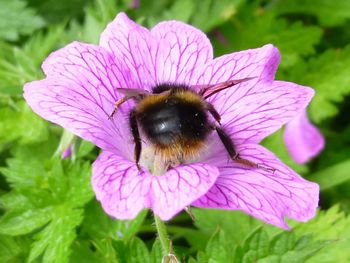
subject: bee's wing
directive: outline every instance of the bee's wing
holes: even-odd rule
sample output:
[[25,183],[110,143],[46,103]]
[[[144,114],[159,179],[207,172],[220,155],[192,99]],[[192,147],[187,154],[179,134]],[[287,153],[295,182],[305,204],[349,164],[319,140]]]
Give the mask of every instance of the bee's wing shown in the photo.
[[198,94],[200,94],[205,99],[223,90],[231,87],[240,83],[256,78],[257,77],[251,77],[242,79],[234,80],[230,80],[223,82],[215,84],[201,85],[196,87],[200,89],[199,90]]
[[117,92],[119,92],[127,97],[131,97],[146,96],[151,94],[151,93],[145,90],[139,89],[133,89],[123,88],[119,88],[118,87]]

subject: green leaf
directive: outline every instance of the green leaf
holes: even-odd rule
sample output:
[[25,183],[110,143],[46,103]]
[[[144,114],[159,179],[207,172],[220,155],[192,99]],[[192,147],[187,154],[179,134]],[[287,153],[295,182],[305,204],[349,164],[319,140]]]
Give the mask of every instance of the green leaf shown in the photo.
[[92,201],[86,208],[86,213],[85,218],[83,224],[83,230],[87,232],[92,236],[100,238],[111,238],[115,240],[122,240],[127,242],[137,233],[145,218],[147,214],[146,210],[142,211],[134,220],[127,221],[123,220],[117,220],[112,218],[105,213],[101,208],[101,204],[96,201]]
[[191,18],[190,23],[195,26],[203,30],[204,31],[208,31],[228,20],[237,12],[237,7],[244,1],[240,0],[226,0],[222,1],[208,0],[204,0],[196,3],[193,15]]
[[19,192],[15,191],[10,191],[0,196],[0,203],[1,207],[6,209],[7,210],[24,210],[33,209],[34,207],[33,205],[27,197],[27,196]]
[[49,188],[53,197],[56,201],[58,203],[64,199],[66,195],[66,193],[68,189],[67,183],[67,179],[64,173],[63,167],[60,158],[56,158],[52,160],[51,169],[47,172]]
[[0,0],[0,7],[1,5],[0,14],[0,38],[7,40],[14,41],[19,39],[20,35],[30,35],[36,30],[44,26],[45,24],[44,20],[40,16],[36,15],[35,11],[31,8],[26,7],[26,2],[21,0],[13,0],[9,1],[5,0]]
[[13,236],[21,235],[29,233],[35,230],[49,222],[52,217],[53,208],[51,207],[40,209],[30,209],[22,211],[11,211],[7,213],[1,218],[0,223],[0,233]]
[[43,61],[50,52],[66,43],[66,36],[64,32],[64,25],[59,25],[54,27],[50,27],[46,33],[40,32],[29,39],[21,48],[0,42],[0,94],[15,96],[19,98],[22,98],[23,89],[22,88],[26,82],[42,78],[43,76],[40,66]]
[[22,188],[24,189],[13,190],[5,194],[0,198],[0,202],[7,210],[14,211],[21,211],[30,210],[38,208],[43,208],[51,206],[57,202],[53,198],[51,194],[47,189],[43,188],[42,189],[38,188]]
[[190,18],[194,12],[196,7],[196,5],[195,1],[181,0],[179,0],[174,2],[172,6],[168,9],[164,9],[164,14],[162,18],[162,19],[167,20],[173,19],[185,22],[189,22]]
[[262,223],[256,219],[239,211],[227,211],[223,210],[203,209],[197,209],[193,208],[192,210],[196,219],[194,223],[201,230],[211,235],[216,232],[218,228],[222,230],[225,234],[226,239],[230,242],[234,244],[238,244],[242,242],[242,237],[246,236],[257,226],[261,225]]
[[24,45],[22,50],[14,48],[14,56],[18,62],[23,62],[18,65],[33,65],[33,71],[39,74],[38,76],[42,76],[40,66],[43,61],[49,54],[51,52],[66,44],[67,40],[66,32],[65,31],[66,23],[61,23],[54,26],[48,28],[46,32],[39,32],[31,37]]
[[225,236],[223,231],[219,230],[211,237],[211,238],[207,244],[206,251],[206,256],[209,258],[208,262],[213,263],[217,262],[218,263],[232,262],[232,254],[228,252],[230,251],[226,242]]
[[345,49],[329,50],[307,62],[303,62],[294,67],[290,73],[293,79],[305,85],[313,87],[316,92],[316,94],[311,103],[309,112],[312,120],[317,123],[334,116],[338,113],[338,109],[334,102],[342,102],[345,95],[350,93],[350,74],[348,74],[348,69],[350,66],[350,44]]
[[41,161],[34,158],[25,159],[25,156],[18,158],[12,158],[7,160],[7,166],[9,167],[4,168],[0,168],[0,172],[5,175],[6,179],[12,187],[17,188],[30,188],[28,187],[36,188],[41,185],[45,185],[44,175],[45,177],[46,172]]
[[271,241],[270,250],[272,253],[273,254],[278,255],[282,255],[290,250],[292,250],[294,245],[296,241],[295,235],[292,234],[292,235],[288,232],[282,232],[274,237]]
[[331,241],[321,250],[311,257],[308,261],[308,263],[317,263],[348,262],[350,258],[350,252],[348,248],[350,247],[350,217],[345,215],[344,212],[339,211],[339,207],[337,205],[326,211],[321,211],[316,218],[306,224],[300,224],[295,229],[296,236],[312,235],[312,239],[322,241],[326,240]]
[[[40,143],[22,145],[14,144],[12,147],[10,152],[13,157],[8,160],[17,159],[23,162],[30,160],[34,160],[40,163],[42,167],[45,167],[44,170],[47,170],[46,163],[50,161],[57,147],[58,143],[58,138],[53,133],[49,133],[49,139]],[[59,132],[60,128],[57,127]]]
[[190,244],[192,249],[203,250],[205,249],[207,242],[215,231],[215,229],[206,230],[202,230],[194,229],[190,227],[169,226],[168,229],[175,233],[176,233],[176,235],[180,236],[186,239],[186,241]]
[[51,23],[58,23],[68,18],[72,19],[73,18],[79,18],[83,15],[85,8],[88,3],[92,2],[92,0],[73,0],[75,1],[67,0],[63,0],[59,1],[53,0],[44,0],[46,1],[38,0],[26,0],[29,2],[30,6],[34,6],[39,14],[47,21]]
[[[27,81],[35,78],[35,72],[40,70],[38,69],[34,70],[33,65],[31,61],[26,61],[24,65],[22,63],[24,58],[17,59],[17,55],[19,52],[24,53],[23,50],[5,43],[0,42],[0,94],[4,96],[14,96],[21,97],[23,89],[22,88],[23,84]],[[17,109],[18,105],[14,105],[13,109]],[[11,103],[14,104],[14,102]]]
[[209,256],[205,255],[207,254],[201,251],[199,251],[197,255],[197,262],[200,263],[208,263],[209,261]]
[[95,149],[95,145],[90,142],[84,140],[83,139],[79,145],[77,152],[77,158],[80,158],[85,157],[89,154]]
[[79,225],[82,220],[82,216],[83,210],[79,209],[71,209],[64,207],[57,207],[52,219],[51,223],[42,231],[36,235],[36,239],[30,252],[29,262],[33,262],[33,260],[43,253],[43,262],[52,262],[63,263],[68,262],[68,259],[71,252],[70,247],[72,243],[76,236],[75,228]]
[[321,190],[326,190],[330,188],[334,187],[350,180],[350,172],[349,174],[350,166],[350,160],[349,160],[342,162],[325,169],[319,171],[310,175],[308,179],[315,182],[319,184]]
[[93,247],[91,242],[86,240],[77,239],[73,242],[72,247],[72,253],[69,259],[69,262],[76,263],[87,263],[85,262],[91,263],[112,262],[110,261],[103,261],[101,257],[107,254],[100,255],[102,254],[98,253],[94,248],[94,252],[92,248]]
[[138,262],[146,263],[150,263],[150,257],[149,252],[146,246],[141,239],[140,239],[136,237],[132,238],[130,244],[129,242],[128,251],[128,261],[126,262],[133,263],[140,263]]
[[26,253],[29,247],[29,239],[27,238],[16,238],[8,236],[2,235],[0,235],[0,262],[19,263],[25,262],[26,260],[27,253]]
[[8,236],[0,235],[0,261],[3,262],[7,262],[11,260],[11,258],[21,253],[21,249],[13,237]]
[[160,242],[158,238],[157,238],[153,244],[150,257],[151,257],[151,263],[158,263],[162,261],[163,255],[163,250]]
[[88,162],[83,163],[81,162],[76,162],[68,169],[67,173],[69,189],[66,193],[66,200],[68,204],[72,207],[79,207],[84,206],[88,202],[89,202],[94,195],[91,185],[91,164]]
[[208,31],[230,19],[236,14],[238,6],[244,1],[240,0],[231,0],[217,1],[213,0],[193,1],[179,0],[181,1],[161,1],[150,3],[143,5],[141,4],[140,10],[136,10],[136,17],[140,17],[145,18],[147,22],[147,26],[152,27],[156,24],[164,20],[179,20],[190,24],[204,31]]
[[[116,243],[111,241],[113,240],[109,239],[96,239],[92,241],[99,255],[101,262],[115,263],[124,262],[126,261],[120,259],[124,259],[127,253],[126,254],[126,249],[124,244],[122,243]],[[118,252],[122,251],[122,253]]]
[[251,234],[244,242],[242,250],[245,251],[244,255],[242,259],[242,262],[252,262],[257,261],[257,259],[266,257],[268,255],[269,245],[269,238],[267,234],[263,228],[259,228]]
[[323,242],[319,241],[313,242],[310,236],[303,236],[303,237],[299,239],[295,246],[293,251],[290,251],[286,253],[286,254],[282,256],[282,260],[283,262],[294,263],[303,262],[307,259],[314,255],[317,252],[323,248],[328,242]]
[[266,231],[262,228],[258,228],[248,236],[242,245],[238,246],[235,255],[235,262],[242,262],[247,263],[252,262],[267,263],[276,262],[291,263],[304,262],[311,257],[328,244],[328,242],[326,241],[313,240],[311,236],[304,235],[297,239],[295,238],[295,234],[292,232],[284,232],[277,235],[271,240]]
[[275,9],[281,14],[304,14],[316,16],[319,21],[321,25],[328,26],[335,26],[340,25],[350,18],[350,2],[347,0],[339,0],[335,1],[331,0],[317,0],[317,3],[313,0],[278,0]]
[[256,47],[260,47],[268,43],[271,43],[278,47],[282,54],[281,67],[288,68],[294,65],[304,57],[315,53],[315,46],[321,39],[322,33],[322,29],[316,26],[306,26],[300,21],[292,23],[283,18],[277,18],[277,14],[269,10],[264,10],[259,6],[253,5],[245,7],[231,23],[228,23],[218,29],[219,31],[227,41],[229,46],[229,50],[224,48],[223,44],[218,43],[218,40],[214,41],[215,45],[222,49],[217,49],[219,54],[232,52],[232,46],[237,50],[242,50]]
[[117,13],[126,9],[126,8],[120,0],[117,6],[116,1],[112,0],[98,0],[87,6],[85,14],[86,13],[83,25],[81,26],[79,22],[73,20],[70,25],[70,29],[68,33],[68,37],[71,41],[80,40],[85,41],[89,43],[93,43],[97,44],[101,33],[107,25],[109,23],[114,19]]
[[16,140],[20,143],[24,144],[41,142],[47,140],[48,136],[48,127],[47,122],[40,117],[33,113],[31,109],[23,102],[18,103],[15,108],[11,108],[7,107],[0,108],[0,119],[2,120],[2,124],[0,127],[0,143],[8,142]]

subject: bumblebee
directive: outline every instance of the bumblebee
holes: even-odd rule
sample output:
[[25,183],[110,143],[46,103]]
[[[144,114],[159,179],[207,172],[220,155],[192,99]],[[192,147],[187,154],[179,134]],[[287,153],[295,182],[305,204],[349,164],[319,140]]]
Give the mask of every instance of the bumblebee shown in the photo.
[[[113,112],[109,117],[111,119],[119,107],[125,102],[130,99],[135,100],[136,106],[129,112],[129,124],[135,145],[134,152],[134,156],[137,167],[140,169],[139,165],[142,148],[140,130],[150,144],[154,147],[155,155],[160,156],[163,161],[169,165],[183,163],[194,158],[206,145],[206,141],[210,132],[216,132],[232,160],[253,167],[267,169],[258,164],[245,159],[241,158],[235,149],[233,142],[227,133],[221,128],[220,119],[220,115],[212,104],[207,101],[207,98],[223,90],[253,78],[246,78],[238,80],[232,80],[212,85],[204,85],[197,88],[198,92],[196,92],[188,86],[175,84],[161,84],[154,87],[151,92],[135,89],[117,89],[125,95],[125,96],[117,101]],[[212,116],[216,123],[212,123],[208,115]]]

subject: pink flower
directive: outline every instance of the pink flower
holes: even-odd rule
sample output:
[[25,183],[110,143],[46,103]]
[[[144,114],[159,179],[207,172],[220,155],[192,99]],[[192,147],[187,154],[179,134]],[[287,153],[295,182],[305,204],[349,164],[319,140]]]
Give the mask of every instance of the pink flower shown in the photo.
[[286,125],[283,137],[289,153],[296,162],[300,164],[303,164],[307,162],[312,158],[318,155],[323,149],[325,145],[325,140],[323,136],[319,130],[308,119],[306,111],[302,111],[302,112]]
[[[112,23],[103,32],[98,46],[75,42],[51,54],[44,62],[42,67],[46,75],[45,79],[28,83],[24,86],[24,97],[35,112],[44,118],[61,126],[79,136],[94,143],[104,150],[93,164],[92,183],[96,196],[107,213],[118,219],[133,219],[143,208],[151,208],[162,220],[168,220],[189,205],[202,207],[241,210],[266,222],[284,228],[288,227],[284,220],[285,216],[301,221],[306,221],[313,217],[318,203],[319,185],[305,180],[281,162],[270,152],[257,143],[300,114],[307,105],[314,93],[312,89],[287,82],[273,80],[280,58],[278,50],[271,45],[230,54],[213,59],[212,45],[205,34],[193,27],[177,21],[162,22],[149,30],[131,21],[124,13],[120,13]],[[134,159],[134,145],[126,115],[134,105],[130,100],[120,107],[112,120],[108,118],[114,108],[114,103],[124,95],[117,88],[142,89],[149,91],[159,83],[184,84],[195,89],[199,86],[250,77],[254,78],[215,94],[208,99],[221,115],[221,124],[233,141],[241,157],[275,169],[275,172],[250,167],[231,160],[218,138],[217,134],[213,132],[208,140],[208,153],[196,162],[177,166],[158,176],[151,174],[145,167],[139,172]],[[144,151],[141,164],[147,165],[147,158],[153,158]]]

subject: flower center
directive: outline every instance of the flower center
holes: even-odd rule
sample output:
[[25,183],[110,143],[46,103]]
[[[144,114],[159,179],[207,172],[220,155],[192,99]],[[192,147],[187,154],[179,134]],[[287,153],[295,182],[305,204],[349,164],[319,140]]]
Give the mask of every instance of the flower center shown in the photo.
[[165,162],[161,157],[161,156],[156,154],[155,151],[154,147],[150,146],[145,146],[147,147],[143,147],[140,160],[140,165],[145,168],[152,174],[156,176],[160,176],[167,172],[167,171],[169,167],[169,163]]
[[172,155],[173,158],[166,158],[160,154],[156,152],[156,148],[151,145],[144,145],[143,143],[140,161],[140,166],[142,167],[152,174],[156,176],[160,176],[166,173],[169,169],[174,168],[181,164],[185,164],[183,165],[199,162],[205,158],[210,155],[212,148],[212,144],[207,142],[202,149],[196,152],[196,154],[187,159],[180,159]]

